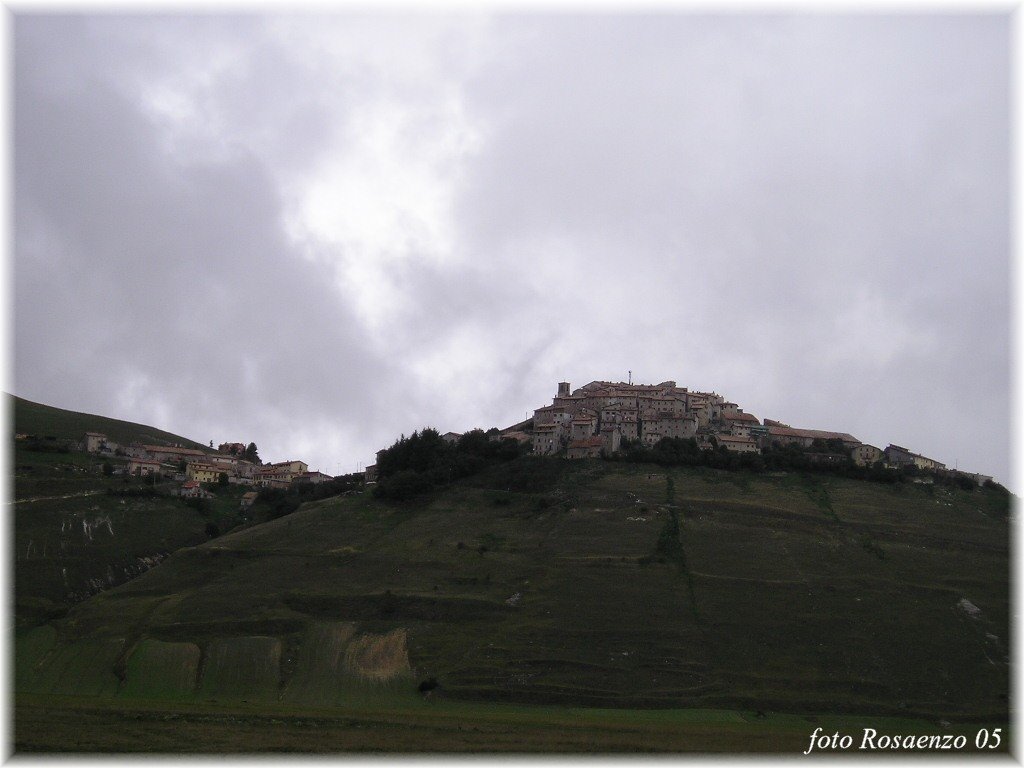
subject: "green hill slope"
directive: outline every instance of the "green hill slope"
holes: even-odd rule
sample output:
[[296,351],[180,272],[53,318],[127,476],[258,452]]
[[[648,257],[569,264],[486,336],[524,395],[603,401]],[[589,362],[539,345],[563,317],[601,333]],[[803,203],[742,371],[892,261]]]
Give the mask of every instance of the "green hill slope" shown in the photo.
[[852,712],[965,720],[1008,717],[1009,554],[1005,496],[995,491],[878,484],[834,478],[661,468],[609,462],[524,458],[469,478],[424,503],[388,506],[366,494],[312,503],[286,517],[177,552],[141,577],[80,603],[63,619],[18,637],[15,690],[23,694],[71,694],[116,700],[239,701],[315,706],[418,699],[417,684],[434,677],[438,694],[449,699],[634,708],[690,707],[801,712]]
[[59,439],[80,440],[88,430],[103,433],[115,442],[124,445],[137,441],[144,443],[166,445],[177,444],[185,447],[200,448],[204,446],[186,438],[148,426],[91,414],[80,413],[32,402],[16,396],[4,393],[6,407],[11,415],[15,433],[54,437]]

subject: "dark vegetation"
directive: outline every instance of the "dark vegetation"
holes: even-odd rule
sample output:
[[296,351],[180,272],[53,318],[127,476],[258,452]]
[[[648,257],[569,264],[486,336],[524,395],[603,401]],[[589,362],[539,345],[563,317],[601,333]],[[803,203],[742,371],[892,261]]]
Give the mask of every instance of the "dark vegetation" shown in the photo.
[[[637,463],[652,463],[667,467],[705,467],[735,471],[740,470],[758,473],[786,471],[795,471],[855,479],[893,485],[912,481],[916,478],[929,478],[935,485],[972,490],[978,485],[969,477],[950,472],[923,470],[911,465],[898,469],[888,469],[880,461],[871,466],[859,466],[853,461],[841,440],[816,440],[809,448],[793,444],[782,446],[775,445],[764,448],[760,454],[735,452],[720,446],[710,449],[700,449],[695,438],[664,438],[651,448],[638,441],[623,440],[621,460]],[[1002,493],[1007,501],[1005,512],[1009,511],[1009,492],[995,481],[986,481],[986,487]]]
[[363,479],[361,474],[349,474],[336,477],[324,483],[293,483],[288,489],[268,488],[260,489],[257,501],[267,506],[266,520],[271,520],[293,513],[304,503],[321,500],[330,497],[353,492],[363,487]]
[[377,458],[378,483],[374,490],[375,497],[395,501],[405,501],[446,486],[459,479],[473,475],[493,465],[511,461],[523,455],[529,449],[511,438],[500,438],[496,427],[486,432],[478,429],[464,433],[453,443],[446,443],[435,429],[426,428],[407,437],[403,436],[390,447],[380,452]]

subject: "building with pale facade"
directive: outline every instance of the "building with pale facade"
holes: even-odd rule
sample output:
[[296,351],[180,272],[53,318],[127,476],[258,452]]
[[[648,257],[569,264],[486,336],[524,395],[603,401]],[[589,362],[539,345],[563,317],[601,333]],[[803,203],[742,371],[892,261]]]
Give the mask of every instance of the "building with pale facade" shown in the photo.
[[880,449],[874,446],[866,444],[861,444],[853,448],[851,452],[851,456],[854,462],[860,466],[869,466],[884,459],[884,452]]

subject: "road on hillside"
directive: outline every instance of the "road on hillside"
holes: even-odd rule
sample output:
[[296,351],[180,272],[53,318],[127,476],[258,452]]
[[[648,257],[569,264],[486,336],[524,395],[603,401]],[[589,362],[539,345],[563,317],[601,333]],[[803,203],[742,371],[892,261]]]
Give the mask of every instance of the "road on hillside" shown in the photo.
[[15,504],[28,503],[41,501],[60,500],[98,495],[105,493],[107,491],[97,490],[89,491],[59,496],[43,497],[36,497],[25,499],[18,499],[6,502],[8,505]]

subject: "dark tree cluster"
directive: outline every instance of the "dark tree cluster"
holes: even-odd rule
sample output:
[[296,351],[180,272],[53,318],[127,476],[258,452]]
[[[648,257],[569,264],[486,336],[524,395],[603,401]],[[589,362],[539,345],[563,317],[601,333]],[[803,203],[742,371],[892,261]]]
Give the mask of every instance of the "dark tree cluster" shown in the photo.
[[270,509],[269,518],[275,519],[296,511],[301,504],[343,494],[361,487],[363,482],[361,474],[350,474],[336,477],[329,481],[322,483],[298,482],[286,489],[274,488],[265,488],[259,491],[258,501],[266,503]]
[[623,441],[623,458],[627,461],[658,464],[664,466],[704,466],[718,469],[760,471],[796,471],[826,474],[890,484],[906,482],[919,477],[930,477],[935,484],[972,490],[977,486],[973,479],[953,472],[938,470],[922,470],[912,465],[897,469],[886,468],[881,461],[865,467],[855,463],[841,440],[816,440],[809,446],[805,447],[795,444],[766,446],[760,454],[732,452],[720,445],[710,449],[701,449],[694,438],[664,438],[651,448],[637,441]]
[[390,447],[380,452],[377,458],[378,482],[374,492],[377,497],[399,501],[409,499],[481,471],[486,467],[513,460],[529,450],[512,438],[498,438],[498,429],[469,431],[452,443],[445,442],[434,428],[426,428],[407,437],[403,435]]
[[627,461],[643,463],[654,463],[664,466],[705,466],[722,469],[746,469],[756,471],[765,470],[765,462],[761,455],[754,453],[739,453],[727,450],[724,446],[718,446],[712,449],[700,449],[695,438],[675,438],[665,437],[652,447],[645,446],[639,441],[623,441],[624,456]]

